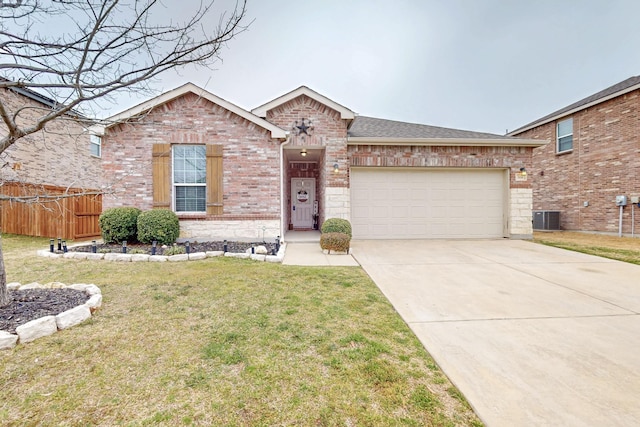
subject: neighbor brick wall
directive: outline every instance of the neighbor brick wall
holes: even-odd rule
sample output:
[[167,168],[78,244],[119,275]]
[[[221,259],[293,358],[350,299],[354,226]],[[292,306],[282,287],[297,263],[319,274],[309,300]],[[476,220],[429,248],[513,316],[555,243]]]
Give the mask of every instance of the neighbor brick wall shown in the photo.
[[[99,189],[102,183],[101,159],[91,156],[89,149],[89,134],[73,117],[64,116],[47,124],[45,129],[22,138],[0,155],[0,181],[17,181],[27,183],[90,189]],[[47,112],[48,107],[7,89],[0,89],[0,97],[11,113],[22,109],[17,120],[19,125],[32,124],[36,118]],[[0,136],[6,135],[8,131],[3,122],[0,122]]]
[[[640,196],[640,89],[562,118],[573,117],[573,151],[568,153],[556,154],[556,121],[539,126],[515,136],[533,139],[548,139],[552,143],[534,150],[532,173],[535,177],[533,188],[534,210],[560,210],[560,224],[562,229],[604,232],[617,232],[619,228],[619,209],[615,204],[615,197],[619,195]],[[632,207],[628,205],[623,211],[623,233],[631,233]],[[636,217],[635,231],[640,225],[640,209],[634,206]]]
[[[104,197],[104,208],[120,206],[136,206],[144,210],[152,209],[152,145],[156,143],[185,144],[223,144],[223,216],[209,216],[201,215],[197,218],[189,218],[196,221],[247,221],[254,223],[265,220],[280,220],[280,164],[279,153],[280,142],[271,138],[270,132],[243,118],[203,98],[189,93],[154,109],[142,118],[108,128],[103,142],[105,179],[114,184],[117,193],[112,197]],[[206,225],[192,225],[191,229],[201,232]]]

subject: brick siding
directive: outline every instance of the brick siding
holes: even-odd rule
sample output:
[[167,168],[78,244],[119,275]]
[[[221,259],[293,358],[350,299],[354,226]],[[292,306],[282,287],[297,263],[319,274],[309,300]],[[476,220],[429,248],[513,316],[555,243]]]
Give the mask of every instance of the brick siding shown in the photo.
[[[78,122],[69,117],[63,117],[50,122],[43,130],[22,138],[0,155],[0,181],[14,181],[33,184],[92,189],[98,189],[101,185],[101,159],[91,156],[89,145],[89,134]],[[37,102],[7,89],[0,89],[0,96],[9,110],[14,112],[22,109],[19,116],[18,124],[30,124],[48,108]],[[7,131],[3,123],[0,127],[0,135],[6,135]]]
[[223,215],[193,218],[220,221],[225,221],[231,218],[235,221],[249,221],[280,220],[280,162],[279,158],[280,142],[272,139],[269,132],[249,121],[195,94],[189,93],[157,107],[141,118],[108,128],[103,140],[104,154],[104,174],[107,181],[113,183],[117,191],[114,195],[104,199],[104,208],[123,206],[136,206],[144,210],[152,209],[152,144],[157,143],[184,144],[223,144]]
[[[560,225],[562,229],[613,233],[619,231],[619,209],[615,204],[616,195],[640,196],[640,90],[636,90],[565,117],[573,117],[573,149],[570,153],[556,154],[556,121],[539,126],[514,136],[535,139],[547,139],[552,143],[535,149],[533,153],[533,210],[560,210]],[[640,209],[629,205],[623,209],[623,233],[631,233],[632,209],[636,210],[635,231],[640,224]]]

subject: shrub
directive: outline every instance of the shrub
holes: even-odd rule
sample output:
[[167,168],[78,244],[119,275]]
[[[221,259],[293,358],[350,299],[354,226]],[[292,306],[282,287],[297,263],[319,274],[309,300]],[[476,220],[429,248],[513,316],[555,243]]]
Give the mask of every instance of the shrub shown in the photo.
[[181,254],[185,254],[186,252],[185,248],[182,246],[178,246],[174,245],[174,246],[168,248],[163,251],[163,255],[168,256],[176,255]]
[[121,243],[122,241],[135,242],[137,237],[137,220],[142,210],[134,207],[118,207],[105,210],[99,217],[99,225],[101,229],[102,238],[105,243]]
[[322,233],[320,239],[320,244],[322,249],[326,250],[330,253],[331,251],[348,252],[350,247],[350,241],[351,239],[349,235],[345,233],[329,232],[331,233]]
[[138,218],[138,240],[143,243],[151,243],[155,240],[160,244],[169,245],[175,242],[179,235],[179,220],[176,214],[171,211],[163,209],[154,209],[140,214]]
[[346,234],[350,237],[352,237],[352,230],[350,222],[348,220],[337,218],[330,218],[325,220],[321,228],[321,233],[342,233]]

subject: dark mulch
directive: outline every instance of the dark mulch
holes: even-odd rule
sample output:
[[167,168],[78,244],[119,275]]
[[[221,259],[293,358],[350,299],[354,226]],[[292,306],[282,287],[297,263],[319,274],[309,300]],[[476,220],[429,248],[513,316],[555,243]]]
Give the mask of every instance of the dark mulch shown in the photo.
[[32,320],[51,315],[56,315],[83,304],[90,298],[85,292],[66,288],[61,289],[33,289],[8,291],[10,302],[8,306],[0,309],[0,330],[13,333],[17,327]]
[[[273,243],[259,242],[246,242],[228,241],[226,244],[226,251],[234,253],[243,253],[252,247],[261,246],[265,246],[269,253],[276,254],[275,238]],[[222,241],[213,241],[199,242],[195,241],[190,243],[190,252],[225,251],[225,243]],[[151,254],[151,245],[135,243],[127,243],[127,253],[140,253]],[[116,253],[122,253],[122,244],[97,244],[97,253],[111,252]],[[83,252],[92,252],[92,246],[90,245],[76,246],[69,248],[69,251]],[[156,255],[163,255],[167,248],[163,248],[161,244],[156,247]],[[184,247],[186,243],[177,243],[174,245]]]

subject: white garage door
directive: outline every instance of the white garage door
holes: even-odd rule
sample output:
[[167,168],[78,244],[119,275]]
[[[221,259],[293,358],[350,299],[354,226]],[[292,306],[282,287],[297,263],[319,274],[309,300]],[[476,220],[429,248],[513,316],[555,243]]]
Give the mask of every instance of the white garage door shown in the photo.
[[494,169],[395,169],[353,168],[350,175],[351,189],[351,219],[354,239],[410,239],[433,238],[496,238],[504,236],[506,187],[504,170]]

